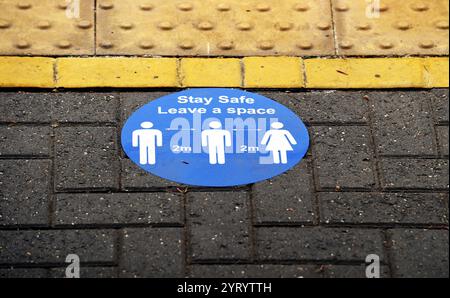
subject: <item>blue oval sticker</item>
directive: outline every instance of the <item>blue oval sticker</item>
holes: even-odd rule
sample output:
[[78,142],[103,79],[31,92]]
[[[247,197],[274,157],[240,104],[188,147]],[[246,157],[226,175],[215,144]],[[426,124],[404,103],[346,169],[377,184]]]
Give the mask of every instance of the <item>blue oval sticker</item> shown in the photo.
[[130,159],[146,171],[166,179],[187,185],[221,187],[249,184],[276,176],[286,171],[298,163],[306,154],[309,144],[308,131],[299,117],[288,108],[272,100],[257,94],[235,89],[211,88],[185,90],[156,99],[143,106],[131,115],[122,129],[121,140],[123,148]]

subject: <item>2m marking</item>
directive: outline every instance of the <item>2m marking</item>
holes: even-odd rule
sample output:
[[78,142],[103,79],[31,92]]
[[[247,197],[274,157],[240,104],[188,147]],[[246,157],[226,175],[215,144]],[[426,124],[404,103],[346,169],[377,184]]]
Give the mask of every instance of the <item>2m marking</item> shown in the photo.
[[192,147],[185,146],[173,145],[172,148],[172,152],[177,153],[188,153],[192,152]]
[[259,147],[251,146],[242,145],[240,148],[240,152],[246,152],[253,153],[258,152],[260,151]]

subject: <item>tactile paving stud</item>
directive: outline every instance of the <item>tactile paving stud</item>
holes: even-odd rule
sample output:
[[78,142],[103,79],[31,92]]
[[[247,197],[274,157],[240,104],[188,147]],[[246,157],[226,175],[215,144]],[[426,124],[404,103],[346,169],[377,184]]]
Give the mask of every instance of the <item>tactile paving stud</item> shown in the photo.
[[61,40],[63,41],[60,41],[57,45],[59,48],[64,49],[70,48],[72,45],[69,41],[65,40]]
[[82,20],[83,21],[79,21],[77,24],[78,27],[83,29],[87,29],[92,27],[92,23],[90,21]]
[[209,30],[213,29],[214,25],[210,22],[208,21],[203,21],[199,23],[197,27],[201,30]]
[[[291,56],[308,55],[335,55],[330,0],[285,0],[281,1],[265,0],[172,0],[168,1],[146,0],[125,1],[121,0],[97,0],[97,55],[108,55],[205,56],[248,56],[287,55]],[[151,41],[151,46],[143,45],[142,41]],[[123,24],[133,24],[132,28],[124,28]]]
[[154,6],[152,4],[146,3],[144,3],[139,6],[141,10],[145,11],[149,11],[153,9]]
[[178,9],[179,9],[183,11],[189,11],[193,9],[193,4],[188,2],[183,2],[185,3],[181,3],[177,5]]
[[435,0],[431,1],[419,0],[379,0],[379,12],[373,10],[378,5],[370,6],[371,1],[332,0],[333,13],[338,47],[336,52],[341,55],[449,55],[449,35],[448,26],[449,0]]
[[[49,55],[53,56],[66,55],[91,55],[95,54],[94,39],[94,0],[70,1],[41,0],[37,1],[10,0],[0,0],[0,55]],[[78,3],[79,7],[72,7]],[[79,11],[79,15],[75,14]]]
[[232,8],[231,7],[229,4],[225,3],[219,3],[217,6],[217,10],[222,11],[228,11]]
[[139,47],[143,49],[150,49],[154,47],[154,44],[152,42],[148,41],[142,41],[139,43]]
[[234,48],[234,44],[233,41],[223,41],[218,44],[218,47],[223,50],[230,50]]
[[0,18],[0,29],[5,29],[10,27],[11,26],[11,22],[5,20],[1,20]]
[[301,41],[297,43],[297,47],[303,50],[309,50],[313,48],[313,44],[311,42],[307,41]]
[[310,8],[308,4],[304,2],[305,3],[296,3],[294,6],[294,10],[303,12],[308,10]]
[[20,40],[15,43],[16,48],[21,49],[26,49],[31,47],[31,45],[28,41],[24,40]]
[[49,29],[51,27],[51,23],[48,21],[40,21],[37,25],[38,28],[41,29],[46,30],[44,29]]

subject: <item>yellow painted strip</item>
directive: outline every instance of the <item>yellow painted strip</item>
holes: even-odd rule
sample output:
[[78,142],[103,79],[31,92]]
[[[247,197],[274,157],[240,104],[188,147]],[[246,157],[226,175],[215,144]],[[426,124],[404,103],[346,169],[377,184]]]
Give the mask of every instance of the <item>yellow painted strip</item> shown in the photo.
[[113,87],[119,88],[170,87],[233,87],[256,88],[320,88],[334,89],[357,88],[442,88],[449,87],[449,57],[425,58],[343,58],[335,59],[313,58],[303,60],[298,57],[261,57],[229,58],[131,58],[120,57],[64,58],[20,57],[0,57],[0,87],[24,87],[47,88],[61,87],[68,88]]
[[244,87],[251,88],[300,88],[304,87],[303,76],[303,68],[302,59],[297,57],[247,57],[243,59],[245,75],[244,82]]
[[424,60],[421,58],[356,58],[352,59],[309,59],[305,60],[305,66],[307,82],[306,88],[331,88],[335,89],[344,88],[403,88],[410,87],[414,88],[427,87],[424,80],[423,71]]
[[53,67],[54,69],[54,59],[50,58],[28,57],[0,57],[0,87],[24,87],[47,88],[51,88],[55,87]]
[[173,58],[59,58],[57,61],[57,86],[67,88],[106,87],[175,87],[179,86],[177,74],[177,59]]
[[449,57],[444,57],[442,58],[430,58],[424,59],[424,73],[426,86],[430,88],[435,87],[449,87]]
[[182,86],[187,87],[241,87],[241,68],[239,59],[206,58],[182,58],[180,66],[180,74]]

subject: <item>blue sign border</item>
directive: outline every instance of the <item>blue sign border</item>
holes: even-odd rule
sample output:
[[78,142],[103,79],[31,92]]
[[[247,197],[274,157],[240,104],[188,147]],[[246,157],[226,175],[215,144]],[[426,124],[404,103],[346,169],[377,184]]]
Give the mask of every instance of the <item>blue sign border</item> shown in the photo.
[[[146,104],[134,112],[127,120],[122,128],[121,141],[123,149],[129,158],[137,165],[153,175],[185,185],[209,187],[221,187],[245,185],[262,181],[280,175],[293,167],[303,159],[307,152],[309,145],[309,135],[306,127],[298,115],[283,105],[271,99],[261,95],[239,89],[225,88],[192,88],[160,97]],[[297,142],[292,151],[288,152],[290,161],[286,164],[266,164],[262,165],[255,161],[261,154],[237,153],[227,154],[227,164],[221,165],[212,165],[208,163],[208,154],[186,154],[182,152],[176,155],[171,151],[161,147],[156,149],[158,162],[153,165],[143,165],[139,163],[139,149],[132,146],[132,132],[140,128],[142,121],[152,121],[155,129],[163,131],[169,127],[171,122],[177,115],[164,114],[160,115],[156,109],[160,106],[162,111],[167,111],[169,107],[178,108],[182,105],[177,100],[180,95],[198,97],[218,96],[220,93],[232,97],[239,97],[243,96],[256,100],[251,107],[260,108],[273,107],[277,112],[272,116],[285,124],[285,129],[291,132]],[[221,121],[225,115],[212,114],[210,110],[202,118],[216,118]],[[162,140],[166,147],[173,135],[165,133]],[[204,104],[190,104],[184,107],[198,108],[204,107]],[[222,105],[222,107],[237,107],[240,105]],[[252,118],[248,115],[243,117]]]

